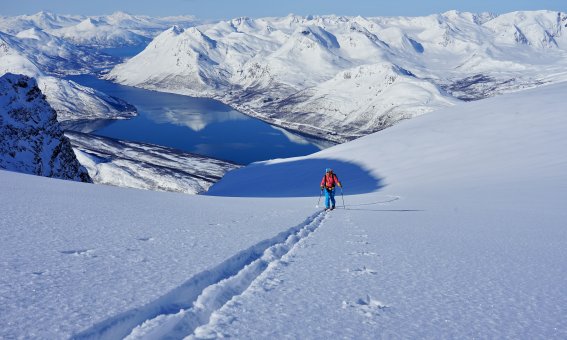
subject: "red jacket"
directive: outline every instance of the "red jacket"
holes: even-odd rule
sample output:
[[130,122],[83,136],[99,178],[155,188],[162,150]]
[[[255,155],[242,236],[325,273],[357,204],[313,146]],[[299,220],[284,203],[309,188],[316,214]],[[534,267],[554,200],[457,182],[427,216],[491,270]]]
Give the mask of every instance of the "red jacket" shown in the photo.
[[323,177],[320,186],[322,187],[329,188],[333,189],[336,185],[341,186],[342,186],[335,173],[326,173]]

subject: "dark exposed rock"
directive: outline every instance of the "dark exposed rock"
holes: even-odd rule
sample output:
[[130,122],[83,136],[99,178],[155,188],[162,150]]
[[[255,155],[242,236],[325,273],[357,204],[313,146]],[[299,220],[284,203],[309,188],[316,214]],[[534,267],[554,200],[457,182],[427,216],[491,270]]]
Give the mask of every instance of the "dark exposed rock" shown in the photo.
[[56,112],[49,105],[34,79],[26,76],[7,73],[0,78],[0,169],[2,169],[49,177],[85,182],[92,182],[85,168],[80,165],[72,149],[70,142],[64,135],[57,120]]

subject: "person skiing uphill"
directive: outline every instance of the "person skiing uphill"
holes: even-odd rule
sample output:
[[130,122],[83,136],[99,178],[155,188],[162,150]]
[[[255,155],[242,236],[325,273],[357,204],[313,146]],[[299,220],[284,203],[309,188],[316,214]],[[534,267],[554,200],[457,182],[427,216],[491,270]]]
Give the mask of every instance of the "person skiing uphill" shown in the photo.
[[342,188],[342,185],[338,179],[336,175],[331,168],[326,168],[326,172],[321,181],[320,186],[321,190],[325,189],[325,202],[326,210],[333,210],[335,207],[335,186],[337,185]]

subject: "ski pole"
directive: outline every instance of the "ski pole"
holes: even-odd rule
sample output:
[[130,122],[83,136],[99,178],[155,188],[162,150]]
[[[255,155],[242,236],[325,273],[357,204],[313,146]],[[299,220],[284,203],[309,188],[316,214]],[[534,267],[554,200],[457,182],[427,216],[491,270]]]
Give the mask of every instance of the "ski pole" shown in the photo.
[[344,201],[343,189],[341,186],[341,196],[343,204],[343,207],[346,211],[346,207]]
[[316,208],[320,208],[319,207],[320,200],[322,196],[323,190],[321,189],[317,205],[316,204]]

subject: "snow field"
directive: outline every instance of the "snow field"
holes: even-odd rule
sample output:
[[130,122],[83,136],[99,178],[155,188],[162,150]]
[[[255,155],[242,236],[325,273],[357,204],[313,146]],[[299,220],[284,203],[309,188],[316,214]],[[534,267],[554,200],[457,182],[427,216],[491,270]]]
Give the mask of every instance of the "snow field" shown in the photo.
[[345,197],[348,210],[335,210],[324,227],[294,253],[289,265],[269,274],[270,289],[251,289],[233,300],[213,315],[214,324],[209,326],[208,333],[226,337],[276,337],[282,334],[295,338],[492,338],[513,337],[561,339],[567,334],[564,313],[567,260],[565,220],[567,215],[561,204],[567,199],[567,161],[565,157],[567,120],[562,108],[566,84],[562,83],[523,92],[461,105],[407,121],[381,132],[304,157],[262,162],[230,173],[211,189],[215,195],[231,194],[237,182],[243,195],[258,196],[257,188],[265,178],[279,178],[287,173],[297,173],[293,182],[301,188],[308,183],[309,166],[323,159],[338,173],[347,193],[361,189],[351,174],[356,173],[347,164],[355,164],[380,180],[381,185],[375,192]]
[[[231,172],[210,191],[215,197],[152,192],[67,182],[0,171],[0,260],[0,338],[123,337],[166,336],[260,338],[503,338],[566,339],[567,234],[564,204],[567,199],[567,151],[565,104],[566,82],[458,106],[406,121],[384,131],[304,157],[265,161]],[[326,214],[314,213],[319,181],[326,165],[334,168],[344,186],[346,207]]]
[[[119,320],[130,311],[143,321],[150,316],[137,315],[135,311],[169,293],[171,312],[179,312],[173,307],[179,297],[175,292],[183,292],[184,283],[201,279],[209,285],[215,278],[208,276],[214,268],[228,259],[257,244],[260,248],[250,248],[260,253],[272,243],[282,242],[288,236],[284,232],[313,213],[311,200],[292,202],[280,199],[269,200],[249,199],[224,199],[168,193],[158,194],[152,192],[103,186],[84,185],[0,171],[2,217],[0,224],[0,251],[1,263],[0,300],[2,308],[0,337],[68,338],[111,320]],[[217,268],[217,280],[225,276],[224,271],[228,269],[238,271],[230,261]],[[243,252],[232,261],[245,261],[252,255]],[[280,237],[272,241],[262,241],[272,239],[281,233]]]
[[[294,249],[295,245],[304,239],[321,226],[325,218],[325,212],[318,212],[296,227],[292,228],[284,233],[280,233],[276,238],[262,242],[256,246],[254,250],[248,250],[236,255],[239,259],[246,255],[244,263],[237,263],[235,267],[239,271],[232,275],[230,268],[234,266],[221,264],[220,267],[224,267],[224,273],[227,277],[204,288],[201,293],[193,303],[191,308],[179,311],[179,313],[172,315],[163,314],[145,322],[134,329],[126,339],[152,339],[167,336],[167,337],[182,338],[193,335],[200,337],[204,333],[212,313],[213,313],[235,297],[245,292],[251,284],[263,280],[262,276],[265,272],[278,264],[280,259]],[[270,247],[265,248],[266,244]]]
[[366,205],[375,195],[349,197],[348,210],[333,211],[324,227],[302,244],[300,248],[284,260],[285,264],[275,268],[243,294],[235,298],[213,315],[206,334],[221,337],[248,338],[268,338],[281,337],[317,339],[328,338],[500,338],[504,337],[562,339],[567,334],[562,307],[567,300],[564,293],[567,254],[563,245],[567,235],[562,225],[566,217],[565,213],[552,214],[542,219],[540,208],[528,209],[513,206],[489,208],[484,204],[472,205],[455,202],[444,207],[439,204],[403,199],[387,204]]

